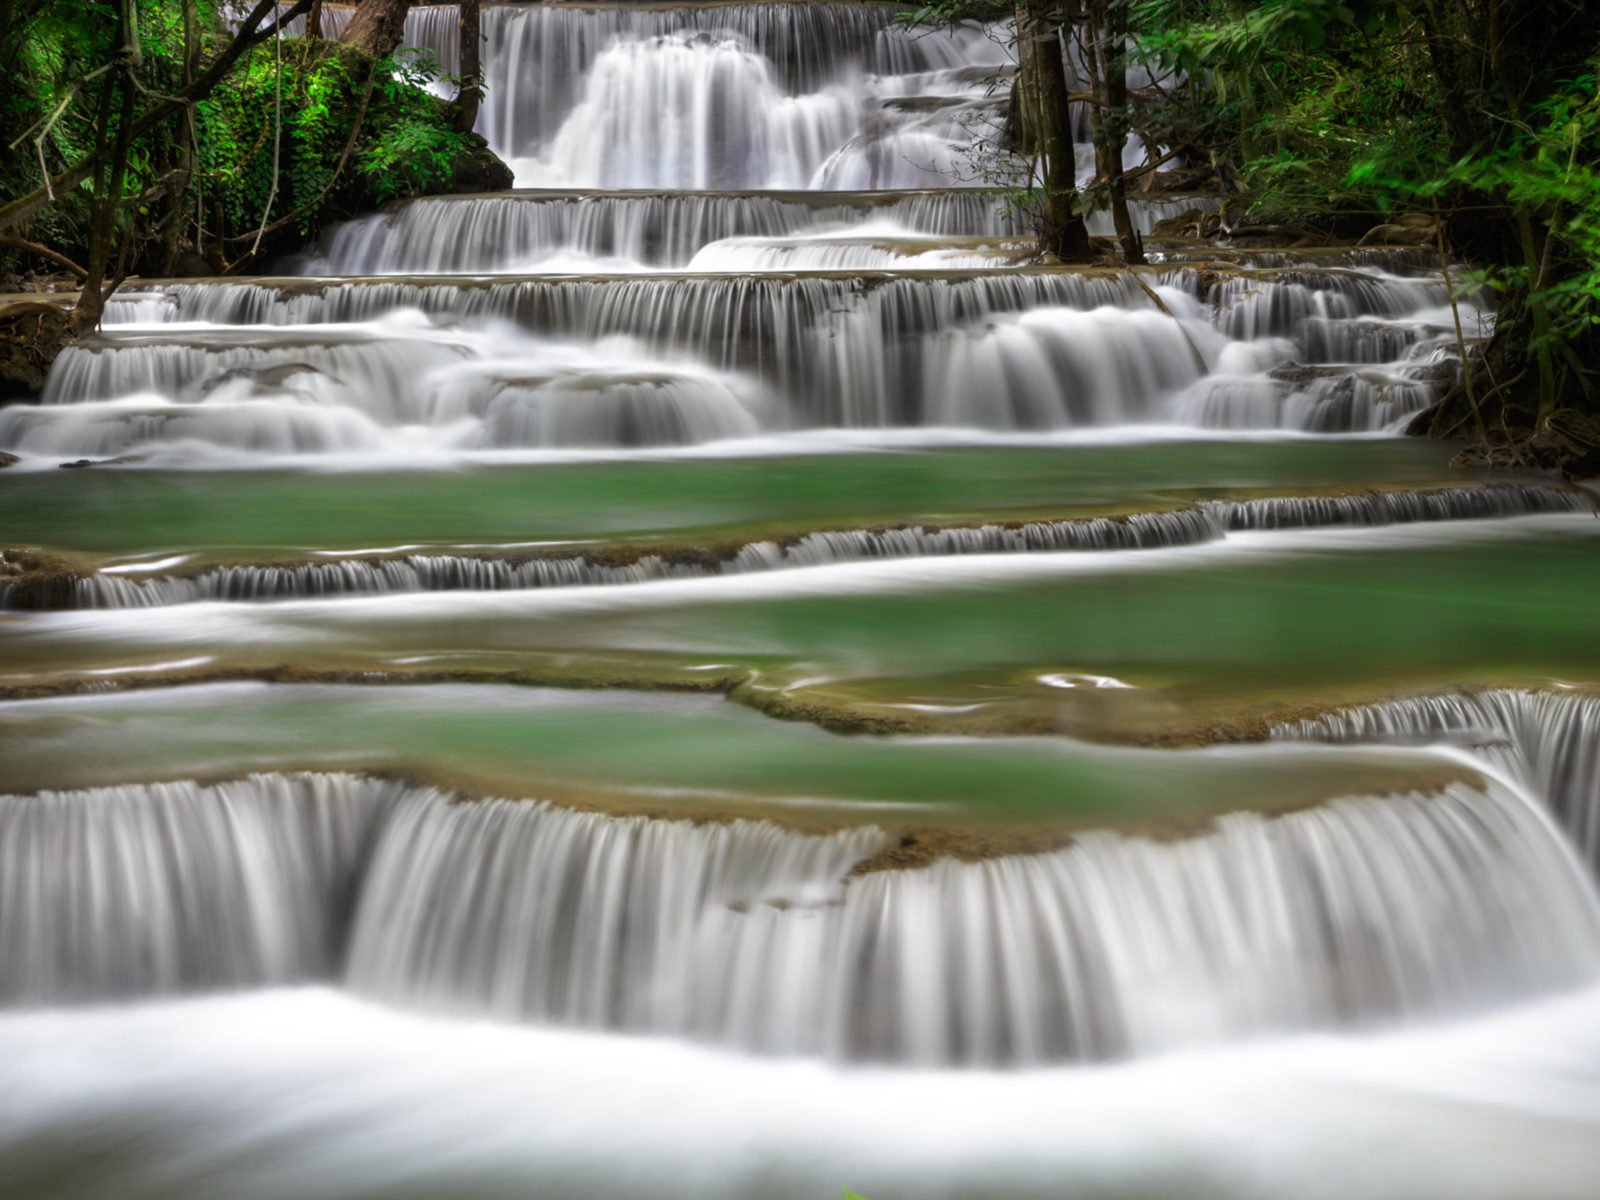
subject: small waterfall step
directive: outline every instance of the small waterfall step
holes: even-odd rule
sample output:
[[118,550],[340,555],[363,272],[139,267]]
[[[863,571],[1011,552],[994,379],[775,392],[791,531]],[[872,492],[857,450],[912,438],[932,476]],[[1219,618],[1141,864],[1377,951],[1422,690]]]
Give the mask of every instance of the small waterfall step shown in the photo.
[[[865,192],[788,191],[750,192],[579,191],[527,190],[492,195],[427,197],[333,227],[318,244],[287,266],[302,275],[337,276],[547,272],[590,273],[619,269],[682,268],[715,272],[727,270],[904,269],[915,250],[925,256],[928,270],[985,265],[935,253],[928,240],[1018,238],[1031,233],[1031,222],[1007,192],[972,188]],[[1212,197],[1167,196],[1130,201],[1130,212],[1141,233],[1179,212],[1217,207]],[[1091,233],[1110,234],[1109,212],[1091,214]],[[1011,265],[1006,258],[995,257],[993,266]]]
[[1408,698],[1357,707],[1278,728],[1274,736],[1287,739],[1416,744],[1451,742],[1469,747],[1474,755],[1484,757],[1545,800],[1587,861],[1600,871],[1600,696],[1546,691],[1491,689],[1480,692]]
[[[821,2],[665,6],[487,4],[481,13],[485,93],[477,128],[526,184],[611,188],[644,187],[730,188],[747,187],[831,188],[944,186],[970,176],[967,146],[983,128],[998,133],[1005,102],[1004,80],[1011,68],[1004,45],[977,24],[915,30],[900,25],[898,5]],[[458,59],[458,12],[452,5],[412,8],[403,38],[453,73]],[[352,10],[328,6],[323,28],[335,36]]]
[[739,688],[739,698],[767,709],[859,729],[864,707],[894,729],[1032,732],[1050,728],[1066,697],[1049,679],[1063,673],[1129,682],[1136,729],[1153,736],[1196,726],[1224,734],[1235,716],[1247,731],[1298,706],[1406,687],[1600,679],[1600,628],[1586,619],[1600,572],[1600,525],[1588,511],[1478,521],[1264,533],[1204,545],[1115,554],[1036,554],[904,559],[611,587],[357,595],[269,604],[208,604],[10,616],[4,694],[43,695],[224,679],[399,682],[464,680],[702,689]]
[[1459,351],[1442,278],[1385,278],[1371,271],[1299,268],[1218,280],[1214,269],[1175,267],[1155,273],[1159,307],[1137,273],[1066,270],[748,275],[651,275],[493,280],[448,277],[184,283],[141,294],[119,316],[163,318],[156,325],[122,324],[60,356],[39,407],[14,406],[0,413],[0,447],[43,457],[113,456],[160,445],[278,454],[668,447],[821,428],[960,428],[1008,433],[1173,422],[1203,427],[1341,432],[1384,429],[1426,407],[1455,376]]
[[1493,484],[1421,489],[1215,501],[1163,512],[1014,523],[826,530],[740,544],[686,544],[676,550],[617,544],[591,554],[521,551],[364,556],[342,555],[336,560],[191,566],[176,572],[129,570],[82,573],[47,557],[18,552],[0,554],[0,609],[130,608],[213,600],[253,601],[451,590],[486,591],[546,587],[609,586],[871,560],[975,554],[1124,551],[1198,544],[1238,531],[1347,526],[1357,527],[1595,510],[1593,497],[1579,490],[1544,484]]
[[[1173,843],[1095,834],[1053,853],[851,875],[887,838],[870,827],[823,836],[785,832],[764,822],[694,823],[604,816],[515,801],[453,802],[449,794],[346,775],[263,776],[207,787],[184,783],[0,798],[2,995],[13,1005],[291,980],[329,971],[328,946],[344,932],[347,986],[390,1002],[512,1019],[693,1037],[760,1052],[922,1065],[1020,1065],[1113,1057],[1273,1031],[1369,1024],[1465,1012],[1581,982],[1600,972],[1600,914],[1592,886],[1526,798],[1500,785],[1343,802],[1269,819],[1247,814],[1223,818],[1214,831]],[[127,866],[108,886],[87,873],[107,859]],[[271,858],[252,847],[273,837]]]

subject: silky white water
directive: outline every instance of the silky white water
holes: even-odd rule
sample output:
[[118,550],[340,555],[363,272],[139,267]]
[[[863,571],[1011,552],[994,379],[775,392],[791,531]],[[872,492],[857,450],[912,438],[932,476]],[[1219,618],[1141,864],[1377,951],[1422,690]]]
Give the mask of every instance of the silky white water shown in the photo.
[[1494,689],[1468,694],[1420,697],[1343,710],[1323,718],[1286,726],[1277,731],[1280,737],[1372,742],[1453,742],[1463,744],[1545,799],[1580,851],[1591,863],[1600,864],[1600,701],[1591,695]]
[[[993,127],[1003,107],[1010,59],[1001,38],[968,23],[948,32],[898,29],[890,6],[781,3],[673,8],[490,6],[483,13],[486,100],[477,125],[494,149],[513,164],[520,186],[599,187],[835,188],[949,186],[974,173],[967,147],[977,131]],[[453,9],[423,7],[408,15],[405,41],[432,55],[447,73],[457,66],[458,40]],[[331,9],[330,33],[342,28],[344,13]]]
[[1084,835],[1061,851],[852,876],[889,838],[870,826],[828,836],[789,833],[762,822],[696,824],[565,811],[526,801],[454,801],[450,795],[347,775],[257,776],[208,788],[182,783],[2,798],[5,993],[12,1005],[331,977],[391,1003],[516,1020],[688,1036],[761,1052],[917,1064],[1023,1065],[1126,1055],[1268,1031],[1408,1020],[1473,1009],[1586,981],[1600,971],[1600,909],[1590,879],[1527,798],[1501,785],[1451,785],[1438,794],[1351,800],[1297,814],[1225,816],[1214,831],[1169,844],[1104,834]]
[[[63,352],[38,405],[0,409],[0,446],[37,463],[79,457],[151,456],[175,466],[230,454],[262,461],[301,456],[479,455],[522,449],[662,450],[828,428],[1036,433],[1133,425],[1336,431],[1383,429],[1428,405],[1455,372],[1454,336],[1438,324],[1441,282],[1352,271],[1265,272],[1249,289],[1212,288],[1205,273],[1173,269],[1148,291],[1133,278],[1045,272],[883,277],[685,275],[463,282],[345,282],[308,289],[256,284],[169,284],[166,304],[140,299],[126,315],[155,324],[112,324],[101,337]],[[1288,288],[1292,315],[1307,295],[1324,296],[1329,316],[1286,318],[1259,298]]]
[[214,1197],[397,1200],[428,1194],[511,1200],[536,1192],[558,1200],[837,1195],[843,1185],[867,1196],[1048,1200],[1063,1194],[1118,1200],[1170,1194],[1218,1200],[1343,1197],[1586,1200],[1598,1166],[1591,1116],[1600,1104],[1600,995],[1591,989],[1420,1033],[1269,1040],[1104,1068],[1000,1073],[835,1069],[814,1062],[754,1059],[663,1040],[425,1019],[320,988],[114,1009],[0,1016],[0,1162],[19,1188],[70,1200],[109,1200],[137,1194],[196,1200]]
[[[584,274],[687,268],[693,270],[850,269],[953,269],[971,265],[1004,266],[1034,260],[1029,217],[1004,194],[978,189],[849,193],[813,192],[600,192],[526,191],[490,196],[425,198],[333,227],[310,251],[285,265],[304,275],[523,274],[537,272]],[[1158,221],[1192,210],[1214,208],[1213,197],[1132,198],[1130,211],[1137,227],[1147,234]],[[928,239],[1022,239],[1028,251],[966,263],[957,249],[941,254],[927,249]],[[1092,233],[1110,234],[1110,214],[1099,210],[1089,218]],[[126,313],[131,319],[156,319],[160,311],[152,305]]]

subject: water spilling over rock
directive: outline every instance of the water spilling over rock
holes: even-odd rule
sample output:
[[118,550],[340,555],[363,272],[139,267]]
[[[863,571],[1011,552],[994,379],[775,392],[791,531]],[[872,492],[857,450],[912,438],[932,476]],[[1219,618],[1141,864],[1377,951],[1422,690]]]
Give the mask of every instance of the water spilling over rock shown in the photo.
[[[530,272],[591,273],[649,269],[740,270],[882,269],[920,265],[914,255],[889,253],[897,243],[926,244],[928,239],[1020,237],[1031,233],[1031,218],[1005,194],[976,188],[937,191],[849,192],[588,192],[528,191],[495,196],[426,198],[334,227],[315,250],[290,264],[301,275],[521,274]],[[1147,233],[1157,222],[1189,209],[1214,207],[1216,201],[1201,196],[1130,201],[1136,227]],[[971,264],[949,255],[920,263],[928,269],[957,269]],[[1097,236],[1111,233],[1109,214],[1098,210],[1089,221]],[[153,303],[126,313],[130,320],[160,319]],[[851,251],[862,244],[888,247],[872,262]],[[979,265],[1009,265],[993,258]]]
[[[522,184],[591,187],[861,187],[950,186],[976,125],[993,123],[1005,97],[996,85],[1011,69],[1003,46],[978,26],[963,24],[950,31],[912,31],[898,26],[891,6],[794,3],[666,7],[493,5],[482,12],[486,97],[477,126],[500,154],[515,163]],[[427,6],[410,11],[403,40],[433,57],[447,74],[457,69],[459,47],[455,8]],[[335,34],[348,18],[346,10],[328,9],[326,29]]]
[[681,555],[642,553],[627,563],[576,555],[413,554],[385,557],[340,556],[336,561],[224,565],[174,574],[123,567],[110,572],[65,575],[47,569],[22,571],[16,579],[0,584],[0,609],[143,607],[208,600],[249,601],[428,591],[486,591],[544,587],[603,586],[823,565],[863,560],[957,555],[1132,550],[1200,544],[1239,531],[1477,519],[1592,510],[1587,494],[1551,485],[1501,485],[1209,502],[1170,511],[1011,524],[818,531],[782,541],[763,540],[736,546],[688,548]]
[[[181,783],[0,799],[8,891],[0,926],[10,1000],[118,996],[344,973],[351,987],[392,1001],[544,1022],[687,1035],[766,1052],[920,1064],[1027,1064],[1138,1053],[1199,1039],[1453,1012],[1582,980],[1600,969],[1600,917],[1591,886],[1525,798],[1496,784],[1480,790],[1454,785],[1438,795],[1345,801],[1300,814],[1225,817],[1214,831],[1172,844],[1095,834],[1053,853],[851,875],[887,841],[874,828],[816,837],[758,823],[708,824],[601,816],[512,801],[453,802],[448,794],[340,776],[259,776],[210,788]],[[58,866],[47,877],[28,865],[47,856]],[[348,961],[341,970],[335,950],[348,929]]]
[[[1356,270],[1265,272],[1248,293],[1213,286],[1210,271],[1188,268],[1164,271],[1157,289],[1133,276],[1048,270],[860,275],[651,275],[563,278],[172,284],[141,299],[128,315],[160,322],[120,326],[61,355],[40,407],[15,406],[0,413],[0,445],[38,456],[105,456],[176,444],[181,458],[203,457],[206,447],[259,454],[468,454],[485,450],[668,447],[821,428],[941,428],[1016,434],[1144,424],[1334,432],[1383,429],[1429,404],[1454,376],[1457,350],[1437,305],[1445,287],[1425,278],[1390,283]],[[1290,314],[1311,294],[1331,316],[1258,319],[1239,310],[1286,289]]]
[[1600,699],[1587,695],[1556,692],[1496,689],[1470,694],[1417,697],[1346,709],[1322,718],[1286,726],[1276,731],[1279,737],[1342,741],[1451,742],[1469,747],[1541,797],[1587,860],[1600,870]]
[[158,993],[280,984],[329,977],[342,963],[351,907],[377,814],[400,794],[396,785],[346,776],[261,776],[205,787],[189,782],[0,798],[0,1001],[16,1006],[109,999]]
[[[1600,699],[1600,642],[1580,623],[1593,578],[1591,520],[1592,494],[1512,475],[1452,475],[1446,451],[1299,435],[1393,432],[1455,385],[1464,356],[1494,332],[1493,300],[1431,246],[1244,252],[1207,244],[1190,216],[1150,239],[1150,267],[1063,266],[1040,252],[1014,137],[1009,23],[909,29],[894,4],[485,4],[480,133],[515,166],[519,192],[419,199],[345,222],[263,278],[133,282],[109,302],[104,328],[60,356],[39,404],[0,406],[10,540],[0,544],[1,685],[0,777],[0,866],[0,1176],[26,1195],[787,1195],[847,1185],[878,1195],[1282,1194],[1583,1195],[1600,1079],[1582,1024],[1600,1002]],[[1541,683],[1548,688],[1406,698],[1281,727],[1277,744],[1182,751],[1071,742],[1061,731],[1130,744],[1255,736],[1260,714],[1459,680]],[[1122,160],[1179,172],[1131,179],[1135,229],[1218,204],[1161,188],[1198,175],[1191,148],[1128,138]],[[411,5],[402,42],[458,71],[462,13]],[[1086,103],[1069,113],[1079,183],[1096,174]],[[203,204],[163,228],[214,240],[210,155]],[[1165,109],[1172,84],[1133,66],[1134,109]],[[1063,39],[1067,88],[1094,87],[1082,34]],[[264,68],[305,49],[280,41],[245,58],[265,112]],[[660,687],[662,695],[529,688],[531,681]],[[571,803],[470,797],[424,779]],[[337,36],[353,8],[330,2],[318,15]],[[169,36],[141,4],[143,45]],[[938,729],[935,738],[818,729]]]

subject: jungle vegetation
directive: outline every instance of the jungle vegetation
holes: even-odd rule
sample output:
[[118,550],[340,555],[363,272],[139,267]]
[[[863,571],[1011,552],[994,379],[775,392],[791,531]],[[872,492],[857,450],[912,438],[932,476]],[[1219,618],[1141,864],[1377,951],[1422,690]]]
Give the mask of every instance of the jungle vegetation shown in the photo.
[[[1031,193],[1045,248],[1069,260],[1091,252],[1074,215],[1090,204],[1112,208],[1123,258],[1140,262],[1142,251],[1123,210],[1125,195],[1158,182],[1151,169],[1123,172],[1120,148],[1130,133],[1153,151],[1151,167],[1186,162],[1180,182],[1224,195],[1220,216],[1195,231],[1256,246],[1355,242],[1407,245],[1468,266],[1460,286],[1491,289],[1499,313],[1491,343],[1469,357],[1463,381],[1413,426],[1416,432],[1473,438],[1481,460],[1600,473],[1600,13],[1580,0],[1127,0],[933,0],[912,19],[923,22],[1015,16],[1020,67],[1005,150],[1043,150]],[[1096,176],[1086,195],[1076,193],[1061,139],[1069,100],[1085,103],[1096,148]],[[1063,45],[1076,79],[1054,68]]]
[[219,275],[258,269],[334,220],[358,214],[391,199],[433,192],[508,187],[510,174],[471,130],[477,99],[477,80],[447,81],[457,100],[443,100],[427,89],[441,78],[437,65],[398,48],[407,1],[367,0],[337,40],[321,36],[321,0],[260,0],[248,6],[216,0],[0,0],[0,70],[9,82],[0,101],[0,269],[14,275],[33,266],[69,273],[82,294],[71,310],[44,304],[8,313],[2,333],[14,342],[6,362],[13,387],[30,385],[26,347],[34,342],[47,363],[51,337],[94,329],[106,296],[127,275]]

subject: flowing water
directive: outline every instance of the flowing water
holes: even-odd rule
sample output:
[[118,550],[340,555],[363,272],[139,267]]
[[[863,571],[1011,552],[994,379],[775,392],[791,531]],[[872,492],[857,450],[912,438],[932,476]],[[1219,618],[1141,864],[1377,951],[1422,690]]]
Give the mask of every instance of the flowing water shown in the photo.
[[[1151,232],[1217,198],[1142,192],[1133,205],[1154,265],[1134,271],[1046,263],[1006,189],[1023,165],[996,152],[1013,72],[1006,25],[909,29],[893,4],[485,5],[483,136],[515,169],[515,192],[418,199],[343,223],[262,278],[129,282],[98,334],[60,356],[37,403],[0,407],[0,564],[0,1195],[64,1197],[453,1197],[1162,1196],[1588,1197],[1600,1172],[1600,642],[1595,492],[1551,479],[1453,467],[1455,448],[1399,435],[1457,376],[1462,346],[1492,329],[1492,301],[1431,251],[1223,251]],[[405,41],[449,73],[460,54],[455,8],[415,7]]]

